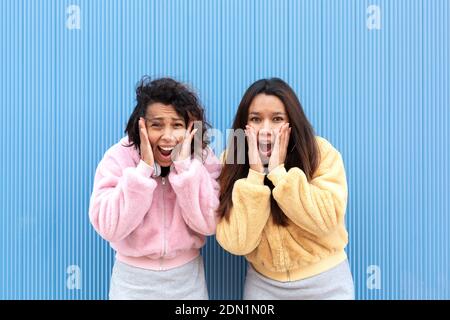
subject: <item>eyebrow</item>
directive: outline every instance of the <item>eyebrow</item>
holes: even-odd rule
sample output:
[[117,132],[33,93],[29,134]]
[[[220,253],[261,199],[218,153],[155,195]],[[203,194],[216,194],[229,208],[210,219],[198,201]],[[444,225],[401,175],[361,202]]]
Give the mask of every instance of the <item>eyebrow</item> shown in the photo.
[[[151,118],[151,117],[148,119],[153,121],[154,120],[158,121],[166,119],[163,117],[155,117]],[[172,120],[176,121],[180,120],[178,121],[184,121],[184,119],[180,118],[171,118]]]
[[[286,115],[286,113],[282,112],[275,112],[271,115]],[[260,113],[258,112],[250,112],[249,115],[260,115]]]

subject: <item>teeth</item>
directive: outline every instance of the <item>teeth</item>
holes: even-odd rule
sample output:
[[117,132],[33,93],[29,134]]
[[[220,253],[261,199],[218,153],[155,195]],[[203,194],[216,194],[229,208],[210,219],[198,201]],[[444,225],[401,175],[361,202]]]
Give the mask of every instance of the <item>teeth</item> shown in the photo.
[[160,146],[161,149],[165,151],[170,151],[174,149],[174,147],[162,147]]

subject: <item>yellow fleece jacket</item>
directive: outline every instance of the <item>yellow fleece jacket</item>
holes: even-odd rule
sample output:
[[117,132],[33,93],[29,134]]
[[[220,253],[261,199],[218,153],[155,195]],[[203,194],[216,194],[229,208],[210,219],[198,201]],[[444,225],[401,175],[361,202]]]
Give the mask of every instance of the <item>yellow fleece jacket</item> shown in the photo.
[[344,218],[347,204],[348,191],[345,170],[341,154],[324,138],[316,136],[321,156],[319,166],[309,183],[303,171],[295,166],[288,171],[281,164],[268,173],[268,177],[274,185],[273,195],[279,206],[288,218],[288,225],[284,227],[275,225],[272,220],[270,212],[270,188],[263,184],[265,175],[250,169],[247,177],[236,181],[232,193],[232,207],[228,221],[224,218],[219,222],[216,231],[216,239],[225,250],[237,255],[245,255],[256,271],[269,278],[283,282],[304,279],[319,274],[332,268],[348,258],[344,250],[348,242],[348,234],[346,230]]

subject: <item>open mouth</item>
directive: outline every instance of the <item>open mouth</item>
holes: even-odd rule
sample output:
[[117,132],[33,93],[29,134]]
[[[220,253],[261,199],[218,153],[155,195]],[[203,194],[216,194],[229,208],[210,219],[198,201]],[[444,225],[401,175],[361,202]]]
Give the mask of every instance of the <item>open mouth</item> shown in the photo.
[[174,146],[170,147],[168,146],[166,147],[162,146],[158,146],[157,148],[160,154],[163,159],[163,160],[167,161],[171,160],[171,155],[172,151],[174,148]]
[[263,156],[270,157],[272,149],[272,143],[270,142],[259,142],[259,151]]

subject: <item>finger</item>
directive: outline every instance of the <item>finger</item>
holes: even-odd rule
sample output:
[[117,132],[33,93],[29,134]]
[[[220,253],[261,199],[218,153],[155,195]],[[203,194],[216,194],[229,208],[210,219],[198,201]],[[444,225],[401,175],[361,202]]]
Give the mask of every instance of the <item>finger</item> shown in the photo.
[[291,126],[290,128],[289,126],[287,137],[287,145],[289,143],[292,130]]
[[186,134],[190,134],[191,133],[194,122],[190,120],[188,124],[188,126]]
[[146,138],[148,140],[147,132],[146,128],[145,121],[142,117],[141,119],[140,117],[139,124],[141,139],[142,143],[143,141],[144,143]]
[[282,143],[286,135],[287,129],[289,124],[287,123],[285,124],[283,124],[280,129],[280,133],[281,141]]
[[282,153],[284,153],[286,152],[289,140],[289,124],[286,124],[283,130],[283,134],[282,135],[280,147],[282,151]]
[[197,128],[193,130],[190,135],[190,139],[192,140],[198,130],[198,128]]
[[188,125],[184,134],[181,138],[180,143],[182,143],[187,139],[189,139],[192,127],[193,122],[189,122]]
[[248,125],[245,125],[246,129],[244,131],[246,135],[247,139],[248,147],[249,158],[250,164],[256,164],[256,159],[255,155],[257,151],[256,139],[252,129],[253,128]]
[[255,145],[256,147],[257,145],[258,135],[256,131],[252,126],[250,129],[251,135],[253,142]]
[[287,150],[289,144],[291,132],[291,128],[288,128],[285,136],[285,143],[284,141],[286,149]]
[[253,135],[254,136],[252,128],[250,126],[246,125],[246,130],[244,130],[244,131],[249,139],[253,139]]
[[275,130],[275,144],[279,143],[278,144],[278,146],[282,137],[283,130],[283,126],[281,126],[281,127],[277,129],[279,130]]
[[280,162],[283,161],[283,163],[287,154],[288,144],[289,146],[290,131],[289,124],[287,124],[285,129],[284,130],[281,146],[280,155]]
[[275,137],[274,141],[275,139],[275,143],[276,141],[280,136],[282,132],[282,127],[284,126],[282,126],[278,128],[273,130],[273,133]]
[[139,122],[138,122],[140,133],[143,128],[143,119],[141,118],[139,118]]
[[250,147],[252,143],[251,140],[251,134],[248,128],[244,130],[245,135],[246,137],[247,143]]
[[251,138],[254,139],[256,136],[254,130],[251,128],[250,127],[248,131],[249,133]]
[[139,124],[140,129],[146,129],[145,119],[141,118],[140,117]]
[[184,139],[183,143],[185,144],[189,144],[189,146],[195,134],[198,130],[198,128],[197,128],[189,132],[188,130],[186,137],[185,135]]
[[144,159],[144,155],[148,155],[150,153],[152,157],[151,150],[150,141],[149,141],[145,124],[145,120],[142,118],[140,118],[138,124],[139,122],[139,128],[140,144],[140,148],[141,158]]
[[288,123],[286,123],[282,125],[280,129],[280,134],[284,135],[286,131],[286,129],[288,125]]
[[286,126],[285,133],[287,142],[289,140],[289,136],[290,136],[291,129],[289,125],[291,124],[287,123]]
[[272,151],[272,154],[270,158],[271,161],[276,161],[280,160],[278,158],[280,146],[280,135],[277,135],[275,138],[275,140]]
[[281,160],[279,159],[283,145],[283,128],[282,126],[276,136],[275,141],[274,147],[273,154],[278,157],[277,161]]
[[288,136],[289,123],[286,123],[283,128],[283,133],[282,140],[283,144],[285,144],[287,140]]

